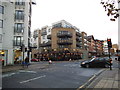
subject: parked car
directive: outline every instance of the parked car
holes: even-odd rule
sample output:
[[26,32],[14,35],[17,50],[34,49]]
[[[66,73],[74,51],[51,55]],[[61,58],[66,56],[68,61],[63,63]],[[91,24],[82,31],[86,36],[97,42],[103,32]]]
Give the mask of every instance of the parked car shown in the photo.
[[82,61],[81,64],[82,67],[87,67],[85,68],[94,67],[104,67],[108,68],[110,65],[111,64],[112,65],[112,63],[110,63],[110,62],[109,58],[106,57],[102,58],[97,58],[99,57],[91,59],[90,60]]
[[32,61],[30,62],[38,62],[40,60],[36,58],[34,58],[30,60]]
[[0,58],[0,60],[2,63],[2,65],[4,65],[4,61],[6,60]]

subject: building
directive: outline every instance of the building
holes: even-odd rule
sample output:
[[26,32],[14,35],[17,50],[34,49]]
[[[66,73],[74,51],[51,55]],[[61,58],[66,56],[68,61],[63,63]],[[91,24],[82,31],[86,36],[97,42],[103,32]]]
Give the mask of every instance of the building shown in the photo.
[[89,57],[93,56],[97,56],[96,55],[95,42],[94,36],[93,35],[89,35],[91,36],[88,36],[88,46],[89,50],[88,48],[89,53]]
[[34,38],[33,42],[34,40],[32,47],[36,47],[38,50],[41,42],[41,30],[40,29],[36,29],[33,33],[33,40]]
[[36,31],[35,29],[31,38],[31,45],[32,43],[31,48],[32,54],[32,58],[37,58],[37,53],[42,52],[40,51],[41,37],[41,30],[40,29],[36,29]]
[[115,51],[119,49],[118,44],[113,44],[112,47],[114,50],[114,52],[117,52]]
[[96,56],[102,56],[104,54],[103,47],[104,43],[103,45],[104,41],[102,40],[95,39],[95,46]]
[[105,40],[103,44],[103,47],[104,55],[108,55],[109,53],[108,54],[108,49],[107,40]]
[[[83,59],[87,59],[89,57],[96,56],[100,56],[104,54],[103,51],[103,42],[102,40],[94,39],[94,37],[93,35],[89,36],[88,37],[86,32],[82,32],[76,27],[64,20],[62,20],[52,24],[52,26],[45,26],[41,28],[39,32],[39,36],[35,29],[34,34],[34,41],[36,42],[35,38],[39,38],[41,39],[37,39],[37,43],[34,45],[38,48],[34,50],[32,50],[33,55],[33,58],[40,58],[42,60],[50,60],[48,59],[55,60],[66,60],[73,59],[75,60],[83,58]],[[38,43],[40,44],[37,44]]]
[[40,57],[43,59],[62,60],[69,60],[71,57],[71,59],[75,59],[82,58],[83,51],[82,46],[82,36],[80,30],[74,26],[64,20],[62,20],[58,22],[52,24],[52,27],[46,26],[41,29],[41,43],[40,47],[41,51]]
[[[26,0],[28,1],[20,0],[15,0],[14,2],[10,0],[6,0],[3,2],[2,2],[3,0],[0,0],[0,53],[2,57],[3,60],[4,58],[4,65],[11,65],[16,63],[18,58],[21,57],[22,57],[21,60],[25,60],[24,59],[27,55],[28,57],[30,56],[29,49],[30,45],[31,29],[31,18],[32,8],[32,4],[36,4],[30,0]],[[21,52],[21,47],[24,50],[22,51]]]
[[88,58],[88,40],[87,33],[85,32],[81,32],[82,38],[82,44],[83,54],[83,58]]

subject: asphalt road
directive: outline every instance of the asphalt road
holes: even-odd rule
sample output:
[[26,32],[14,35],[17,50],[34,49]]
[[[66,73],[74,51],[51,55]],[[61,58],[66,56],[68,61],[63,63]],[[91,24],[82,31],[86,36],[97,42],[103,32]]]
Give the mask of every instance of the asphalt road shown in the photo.
[[[80,67],[80,61],[68,62],[70,61],[65,61],[61,62],[53,62],[53,64],[48,65],[48,62],[40,62],[36,63],[36,66],[29,70],[19,70],[15,72],[11,72],[3,74],[2,79],[2,87],[5,88],[77,88],[79,87],[88,81],[92,76],[105,68],[84,68]],[[39,64],[40,65],[42,64],[46,64],[46,68],[37,68]]]

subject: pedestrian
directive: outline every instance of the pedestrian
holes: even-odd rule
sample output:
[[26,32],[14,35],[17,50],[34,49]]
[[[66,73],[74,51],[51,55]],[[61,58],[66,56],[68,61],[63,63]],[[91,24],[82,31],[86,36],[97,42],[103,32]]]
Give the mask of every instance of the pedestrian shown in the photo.
[[23,63],[22,62],[22,56],[19,56],[19,64]]
[[25,64],[28,68],[29,62],[29,58],[27,56],[25,59]]
[[120,70],[120,56],[118,56],[118,67]]
[[68,60],[71,61],[71,58]]
[[49,60],[49,64],[52,64],[52,62],[53,61]]

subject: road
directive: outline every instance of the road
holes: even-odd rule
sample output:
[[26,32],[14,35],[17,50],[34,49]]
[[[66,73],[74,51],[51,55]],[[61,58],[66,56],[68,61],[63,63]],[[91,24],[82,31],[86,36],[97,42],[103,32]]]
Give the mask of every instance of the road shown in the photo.
[[[3,74],[2,79],[2,87],[5,88],[77,88],[84,84],[85,83],[95,74],[106,68],[84,68],[80,67],[80,61],[70,61],[72,62],[67,61],[59,62],[61,61],[55,62],[52,63],[54,64],[48,64],[48,62],[38,62],[37,61],[36,66],[32,67],[34,68],[23,70],[19,70],[15,72],[11,72]],[[43,65],[41,64],[45,64],[47,66],[44,68],[40,68],[37,66]]]

